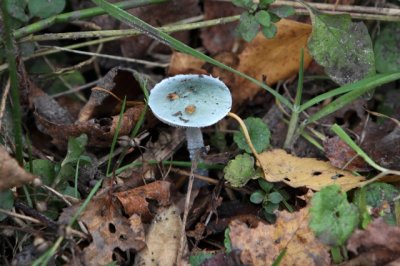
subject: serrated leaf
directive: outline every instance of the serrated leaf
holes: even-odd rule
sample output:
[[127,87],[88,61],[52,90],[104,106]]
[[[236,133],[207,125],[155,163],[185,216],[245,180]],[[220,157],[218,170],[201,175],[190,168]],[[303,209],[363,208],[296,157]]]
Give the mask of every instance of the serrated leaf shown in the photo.
[[247,154],[241,154],[236,156],[234,160],[231,160],[228,164],[224,169],[224,178],[234,187],[241,187],[245,185],[250,179],[256,178],[256,172],[254,168],[254,158]]
[[277,28],[274,24],[270,24],[268,27],[264,27],[263,25],[262,30],[262,32],[265,37],[269,39],[271,39],[275,36],[277,32]]
[[32,16],[34,16],[42,18],[47,18],[51,16],[56,15],[60,13],[64,10],[66,4],[65,0],[29,0],[28,7],[29,11]]
[[265,195],[265,194],[262,190],[258,190],[254,192],[250,195],[250,202],[254,203],[255,204],[259,204],[263,202]]
[[[267,126],[262,120],[261,118],[250,117],[244,120],[244,121],[248,130],[250,137],[255,149],[259,153],[265,150],[270,144],[270,139],[271,133]],[[252,152],[246,141],[242,131],[234,133],[234,140],[240,149],[244,150],[248,153]]]
[[273,192],[268,195],[268,199],[271,203],[278,204],[283,200],[283,199],[282,195],[278,192]]
[[339,185],[332,185],[326,187],[315,193],[311,201],[310,216],[310,220],[309,225],[311,229],[316,235],[320,241],[331,246],[337,247],[343,245],[350,236],[358,224],[359,216],[357,207],[354,205],[349,203],[345,192],[341,192]]
[[372,47],[372,42],[366,27],[363,22],[353,23],[349,14],[336,15],[324,14],[309,8],[313,26],[313,31],[308,43],[309,51],[317,62],[324,67],[326,72],[332,80],[341,85],[355,82],[371,75],[375,74],[375,64],[374,55]]
[[273,184],[269,182],[265,181],[266,180],[259,178],[261,179],[258,179],[259,186],[261,187],[264,192],[268,192],[273,188]]
[[[14,204],[14,200],[12,191],[10,189],[6,189],[8,190],[0,191],[0,209],[9,210],[11,210]],[[0,213],[0,221],[5,220],[3,219],[7,218],[7,215],[3,213]]]
[[239,35],[246,41],[249,42],[254,39],[257,34],[259,30],[259,24],[254,16],[248,13],[249,12],[244,12],[240,17],[240,21],[238,26],[236,30]]
[[275,14],[279,17],[281,18],[285,18],[295,14],[295,9],[293,7],[284,5],[282,6],[280,6],[270,11],[271,12]]
[[395,72],[400,71],[400,23],[390,23],[383,28],[380,32],[375,41],[375,47],[374,47],[376,67],[377,71],[383,73]]
[[270,16],[268,12],[264,10],[261,10],[255,14],[255,17],[259,24],[263,25],[264,26],[269,26],[271,23]]

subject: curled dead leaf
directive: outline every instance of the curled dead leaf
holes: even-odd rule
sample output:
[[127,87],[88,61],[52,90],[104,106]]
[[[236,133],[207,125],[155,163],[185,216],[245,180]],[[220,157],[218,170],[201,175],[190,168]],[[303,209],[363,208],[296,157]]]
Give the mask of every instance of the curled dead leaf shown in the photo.
[[98,82],[97,87],[94,88],[87,103],[82,109],[79,115],[79,121],[82,122],[94,118],[116,115],[120,112],[122,100],[126,97],[128,107],[130,106],[129,101],[135,101],[138,105],[143,104],[143,93],[141,87],[143,80],[142,76],[137,72],[131,69],[118,67],[112,69]]
[[112,256],[115,249],[126,251],[130,249],[138,251],[145,247],[145,235],[143,225],[140,216],[135,214],[127,218],[121,214],[119,210],[110,202],[108,198],[97,198],[91,201],[83,213],[81,219],[86,225],[92,237],[92,241],[89,246],[85,248],[83,254],[86,265],[105,265],[113,260]]
[[[85,134],[88,136],[88,146],[93,147],[109,147],[115,133],[119,119],[119,115],[97,119],[93,119],[86,121],[73,124],[58,124],[47,120],[36,112],[34,115],[37,123],[39,124],[43,132],[52,137],[52,143],[62,150],[67,148],[68,137],[76,137]],[[122,117],[121,126],[119,133],[120,136],[128,135],[137,122],[143,109],[143,106],[136,106],[126,110]]]
[[286,248],[286,252],[280,264],[289,266],[298,265],[330,265],[329,248],[320,242],[309,229],[308,224],[308,208],[304,208],[299,211],[294,213],[290,213],[286,211],[280,212],[277,216],[276,224],[268,225],[260,222],[256,228],[249,228],[246,224],[237,220],[232,221],[230,225],[230,235],[232,248],[241,250],[241,259],[244,264],[249,265],[272,265],[281,252]]
[[329,162],[318,160],[314,158],[301,158],[288,154],[283,150],[279,149],[275,149],[270,151],[264,152],[259,155],[264,173],[265,179],[270,182],[283,182],[292,187],[306,187],[317,191],[326,186],[336,184],[340,186],[343,191],[347,191],[359,186],[361,182],[365,180],[365,178],[361,176],[356,176],[347,171],[341,170],[332,166]]
[[166,206],[170,204],[170,197],[171,183],[164,181],[156,181],[127,191],[119,192],[114,194],[118,199],[122,205],[126,214],[129,215],[137,214],[141,216],[144,221],[149,221],[153,216],[150,206],[150,201],[156,201],[159,206]]
[[37,177],[28,172],[21,168],[16,160],[9,155],[6,149],[2,146],[0,146],[0,191],[10,188],[17,187],[21,186],[32,181],[37,178]]

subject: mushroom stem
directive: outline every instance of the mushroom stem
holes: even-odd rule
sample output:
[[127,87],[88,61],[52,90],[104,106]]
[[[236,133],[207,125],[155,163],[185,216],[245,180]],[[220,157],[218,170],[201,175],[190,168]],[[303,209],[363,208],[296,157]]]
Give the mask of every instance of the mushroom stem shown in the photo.
[[204,143],[202,133],[200,128],[187,128],[186,131],[187,146],[189,153],[191,161],[196,160],[196,156],[197,158],[198,156],[197,152],[202,148],[204,147]]
[[[186,131],[187,147],[191,161],[197,166],[197,163],[202,161],[200,157],[200,153],[199,153],[202,148],[204,148],[204,143],[202,133],[200,128],[187,128]],[[205,169],[195,169],[194,172],[201,175],[206,176],[208,175],[208,171]],[[194,186],[197,188],[201,187],[207,184],[206,183],[206,182],[199,180],[195,180],[195,182]]]

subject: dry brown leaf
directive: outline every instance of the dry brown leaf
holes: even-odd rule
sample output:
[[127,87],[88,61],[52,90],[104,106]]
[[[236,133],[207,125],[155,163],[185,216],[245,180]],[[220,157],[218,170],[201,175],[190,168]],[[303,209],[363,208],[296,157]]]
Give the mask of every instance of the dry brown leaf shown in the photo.
[[347,246],[348,250],[359,255],[344,265],[363,265],[367,266],[376,265],[385,265],[388,263],[392,262],[392,265],[398,265],[395,261],[400,259],[400,228],[396,226],[388,225],[383,218],[378,218],[371,223],[365,230],[356,230],[347,242]]
[[[84,133],[88,136],[88,147],[109,147],[114,136],[119,119],[119,115],[97,119],[92,119],[82,122],[78,122],[74,124],[61,124],[53,123],[36,113],[34,113],[35,119],[42,132],[52,137],[52,143],[62,150],[66,149],[69,137],[77,137]],[[136,106],[126,110],[124,114],[123,114],[121,126],[119,134],[121,136],[128,135],[138,120],[143,109],[143,106]]]
[[206,62],[193,56],[187,54],[174,51],[171,57],[169,66],[168,71],[168,75],[172,75],[171,76],[179,74],[207,74],[206,70],[202,69],[202,67],[205,63]]
[[160,265],[171,266],[175,265],[179,248],[180,234],[182,223],[179,210],[174,204],[167,208],[160,208],[149,229],[146,235],[146,248],[139,252],[135,258],[135,265],[144,265],[148,266],[153,265]]
[[[141,78],[139,73],[133,70],[127,68],[115,67],[106,74],[92,91],[92,92],[88,101],[82,109],[79,115],[79,121],[82,122],[94,118],[116,115],[120,112],[121,102],[126,96],[127,106],[130,106],[128,101],[136,101],[138,104],[143,103],[142,97],[143,93],[140,87]],[[119,100],[112,96],[111,94],[115,95]]]
[[359,186],[360,183],[366,179],[361,176],[354,176],[349,172],[333,167],[330,163],[312,158],[301,158],[288,154],[284,150],[278,149],[272,150],[259,154],[264,172],[266,180],[270,182],[284,182],[290,186],[295,188],[304,186],[311,189],[318,191],[327,185],[338,184],[344,192]]
[[[312,29],[311,25],[284,19],[276,24],[278,28],[277,35],[272,39],[266,39],[260,32],[253,41],[247,44],[245,48],[239,56],[240,61],[237,70],[242,72],[261,81],[263,80],[263,76],[267,77],[266,81],[268,85],[274,84],[280,80],[284,80],[298,73],[300,62],[300,50],[304,48],[304,67],[306,68],[310,63],[312,59],[306,48],[308,39]],[[240,103],[255,96],[260,89],[257,85],[243,78],[238,77],[233,92],[233,100]]]
[[268,225],[261,223],[255,228],[250,228],[244,223],[237,220],[230,223],[230,236],[233,249],[237,249],[241,250],[241,259],[244,264],[249,265],[271,265],[285,248],[286,252],[280,264],[289,266],[298,265],[330,265],[329,248],[320,242],[309,229],[308,224],[308,208],[302,208],[299,212],[291,213],[285,211],[278,213],[276,224]]
[[2,146],[0,146],[0,191],[10,188],[17,187],[21,186],[32,181],[37,177],[28,172],[21,168],[16,160],[9,155],[6,149]]
[[85,265],[105,265],[113,260],[112,255],[114,250],[118,248],[123,251],[130,249],[138,251],[145,247],[145,235],[143,225],[140,216],[135,214],[127,218],[121,214],[111,203],[107,198],[97,198],[89,203],[86,209],[82,214],[81,219],[86,225],[92,237],[92,242],[89,246],[85,248],[83,254],[85,262]]
[[129,215],[137,214],[141,216],[144,221],[150,220],[153,216],[150,209],[150,200],[155,200],[161,206],[166,206],[170,204],[170,197],[171,183],[164,181],[157,181],[126,191],[115,193],[115,195],[118,199],[122,205],[126,214]]
[[356,152],[337,136],[330,138],[326,139],[323,144],[324,146],[325,156],[329,159],[331,164],[336,167],[341,169],[345,169],[351,171],[366,171],[371,169],[362,158],[358,156]]

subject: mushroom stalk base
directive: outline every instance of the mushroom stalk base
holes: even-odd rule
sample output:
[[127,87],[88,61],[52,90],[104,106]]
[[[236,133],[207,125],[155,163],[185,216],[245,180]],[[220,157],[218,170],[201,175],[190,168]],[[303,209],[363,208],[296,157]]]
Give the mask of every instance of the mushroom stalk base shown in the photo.
[[[197,163],[202,161],[200,157],[200,153],[202,148],[204,148],[204,142],[201,130],[200,128],[187,128],[186,131],[187,146],[189,153],[190,158],[193,164],[194,161],[195,165],[197,165]],[[199,175],[208,176],[208,171],[205,169],[195,169],[194,172]],[[195,180],[194,187],[201,187],[205,185],[207,183],[203,182],[205,181]]]

